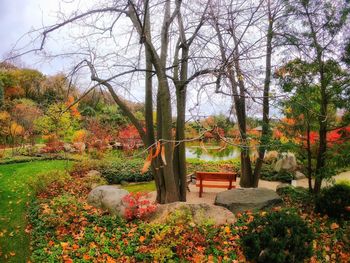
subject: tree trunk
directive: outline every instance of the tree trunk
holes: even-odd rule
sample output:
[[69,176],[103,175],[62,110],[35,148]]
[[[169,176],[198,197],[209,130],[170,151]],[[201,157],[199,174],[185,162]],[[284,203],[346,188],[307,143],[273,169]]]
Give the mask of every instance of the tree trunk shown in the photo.
[[165,199],[160,202],[168,203],[178,201],[180,200],[179,195],[179,185],[175,178],[173,160],[173,150],[172,125],[171,102],[169,89],[165,74],[163,79],[158,78],[159,84],[159,100],[161,108],[162,125],[161,129],[162,133],[162,137],[158,139],[162,139],[162,147],[165,147],[165,161],[162,162],[164,183],[165,191]]
[[308,181],[309,191],[311,192],[313,191],[312,182],[312,154],[311,149],[310,134],[311,130],[309,121],[307,121],[307,171]]
[[258,159],[257,159],[254,171],[254,185],[258,186],[261,170],[263,163],[265,152],[270,141],[270,136],[269,113],[269,99],[271,76],[271,66],[272,50],[273,28],[273,23],[274,21],[271,15],[270,2],[268,2],[269,14],[269,23],[267,35],[266,59],[265,75],[263,97],[263,116],[262,131],[260,141],[260,145],[258,151]]

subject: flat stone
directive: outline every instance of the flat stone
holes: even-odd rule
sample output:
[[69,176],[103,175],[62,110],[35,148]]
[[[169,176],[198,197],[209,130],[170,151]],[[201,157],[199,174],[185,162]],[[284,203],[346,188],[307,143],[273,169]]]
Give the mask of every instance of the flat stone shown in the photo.
[[173,203],[158,205],[156,212],[147,220],[151,223],[163,224],[175,222],[177,224],[182,222],[186,224],[202,225],[205,224],[219,225],[236,223],[235,215],[227,209],[223,207],[207,204],[191,204],[180,202],[175,202]]
[[123,197],[130,193],[129,192],[123,189],[119,189],[114,186],[108,185],[102,185],[104,186],[99,186],[95,188],[89,193],[88,198],[87,200],[89,204],[95,207],[105,209],[109,211],[112,215],[117,215],[124,216],[125,208],[123,201]]
[[281,202],[282,200],[275,191],[269,189],[263,188],[239,188],[235,189],[228,190],[221,192],[216,195],[215,204],[216,205],[222,206],[230,210],[231,212],[236,213],[243,212],[248,210],[252,211],[253,210],[258,210],[266,208],[272,206]]
[[294,176],[296,180],[305,179],[306,177],[304,174],[299,171],[296,171],[295,174],[295,176]]

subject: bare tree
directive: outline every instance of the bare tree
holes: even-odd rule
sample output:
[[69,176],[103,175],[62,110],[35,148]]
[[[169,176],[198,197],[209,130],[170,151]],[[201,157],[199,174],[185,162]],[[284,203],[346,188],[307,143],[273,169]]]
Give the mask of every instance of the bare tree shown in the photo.
[[[276,22],[280,17],[283,6],[280,1],[264,0],[258,2],[243,0],[228,3],[225,7],[217,7],[212,9],[212,20],[213,28],[215,29],[222,62],[220,78],[226,79],[230,89],[228,92],[224,92],[218,86],[217,91],[233,97],[233,105],[236,115],[240,134],[241,154],[241,176],[240,185],[243,187],[257,187],[264,156],[270,137],[269,115],[272,54],[274,45],[273,43],[274,35],[277,29]],[[246,104],[249,99],[262,105],[262,131],[258,153],[258,158],[253,171],[252,167],[251,155],[249,137],[247,133],[247,108]],[[265,68],[259,72],[255,70],[253,74],[249,74],[249,65],[253,64],[258,65],[262,58],[265,58]],[[264,75],[264,81],[259,83],[258,77],[262,74]],[[257,92],[263,95],[256,95]],[[267,25],[264,21],[268,20]]]
[[[200,63],[194,54],[199,48],[198,36],[206,20],[206,14],[209,1],[183,1],[179,0],[153,1],[131,1],[119,0],[115,1],[107,1],[83,12],[79,10],[74,11],[71,15],[60,13],[61,21],[54,25],[46,27],[40,32],[39,47],[29,51],[41,51],[45,48],[45,44],[54,33],[67,27],[73,27],[72,32],[75,33],[73,49],[63,53],[67,55],[76,57],[81,61],[74,67],[74,73],[88,68],[94,85],[89,91],[98,86],[103,86],[109,91],[116,103],[137,129],[146,146],[154,156],[151,168],[154,174],[157,190],[157,202],[164,203],[179,201],[186,201],[186,169],[184,133],[186,102],[186,92],[188,84],[198,76],[215,72],[215,69],[201,67],[206,63]],[[139,121],[128,106],[124,103],[117,90],[126,85],[130,86],[134,80],[144,80],[145,92],[145,125]],[[176,122],[174,126],[172,107],[173,98],[176,98]],[[157,117],[157,131],[153,125],[153,112],[156,107]],[[155,152],[158,145],[162,147],[162,155],[155,156]],[[107,47],[105,43],[113,43],[115,47]],[[156,95],[156,106],[152,101]],[[192,46],[196,47],[192,54],[191,50]],[[175,139],[173,134],[175,126]],[[175,96],[171,93],[175,90]]]

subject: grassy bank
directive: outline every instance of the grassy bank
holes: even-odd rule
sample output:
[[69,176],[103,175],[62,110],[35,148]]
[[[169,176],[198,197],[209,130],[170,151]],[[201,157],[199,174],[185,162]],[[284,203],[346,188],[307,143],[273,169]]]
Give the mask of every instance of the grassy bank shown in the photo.
[[27,183],[29,179],[40,173],[52,170],[63,170],[70,167],[70,163],[63,160],[52,160],[50,161],[38,161],[23,163],[0,165],[0,246],[0,262],[25,262],[29,255],[29,238],[25,231],[27,222],[26,219],[26,204],[31,198],[33,194]]

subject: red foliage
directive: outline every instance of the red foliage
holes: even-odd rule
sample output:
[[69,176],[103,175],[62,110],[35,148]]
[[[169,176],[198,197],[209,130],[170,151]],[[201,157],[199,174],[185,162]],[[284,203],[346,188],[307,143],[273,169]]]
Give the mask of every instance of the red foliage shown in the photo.
[[[348,127],[336,129],[327,133],[327,142],[328,146],[332,146],[334,144],[339,144],[343,143],[349,138],[350,134],[350,126],[348,126]],[[311,144],[313,144],[317,143],[319,139],[319,135],[318,132],[314,131],[310,132],[310,140]]]
[[63,148],[64,143],[60,141],[53,141],[46,143],[46,144],[41,150],[42,153],[56,153],[64,150],[64,146]]
[[113,138],[113,130],[107,125],[103,125],[96,119],[89,119],[88,122],[87,128],[88,132],[87,141],[88,148],[92,148],[94,149],[101,150],[101,151],[106,149],[109,143]]
[[141,139],[141,138],[135,126],[131,125],[129,125],[120,130],[118,134],[118,138],[123,139]]
[[5,89],[5,98],[11,99],[23,97],[25,94],[25,93],[24,89],[18,86],[14,86],[16,87],[9,87]]
[[123,201],[126,206],[125,213],[125,218],[128,220],[139,219],[144,218],[156,211],[157,206],[156,205],[152,203],[147,199],[148,195],[147,193],[138,192],[136,193],[131,193],[127,195],[123,198]]
[[137,146],[142,144],[142,141],[138,131],[137,131],[136,127],[132,125],[129,125],[120,130],[118,134],[118,139],[122,144],[124,150],[131,150],[137,148]]

